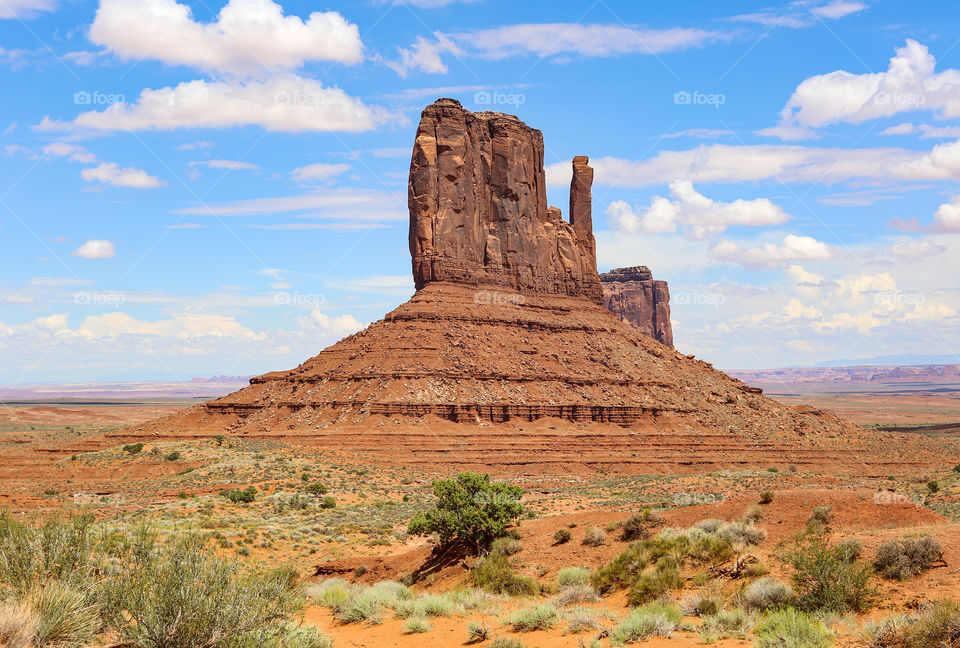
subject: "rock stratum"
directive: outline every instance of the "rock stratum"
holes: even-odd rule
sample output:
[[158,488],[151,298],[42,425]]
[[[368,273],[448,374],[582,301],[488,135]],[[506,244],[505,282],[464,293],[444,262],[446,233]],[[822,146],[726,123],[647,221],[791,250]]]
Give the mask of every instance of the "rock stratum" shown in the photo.
[[603,306],[621,320],[633,326],[649,336],[668,346],[674,346],[669,304],[670,296],[667,282],[653,279],[650,269],[646,265],[626,268],[619,268],[600,275],[603,292]]
[[[883,475],[910,461],[898,453],[865,451],[873,439],[852,424],[810,408],[790,408],[767,398],[758,390],[658,341],[606,310],[595,258],[590,199],[592,172],[585,157],[574,158],[569,223],[545,203],[542,135],[513,117],[494,113],[470,113],[453,100],[442,99],[423,110],[410,166],[410,248],[417,293],[381,320],[327,348],[295,369],[256,376],[245,389],[141,426],[116,433],[116,438],[182,436],[199,438],[219,434],[288,439],[344,451],[359,461],[497,466],[511,470],[574,470],[576,466],[615,468],[630,472],[692,471],[721,467],[781,464],[873,467]],[[630,286],[651,281],[634,272],[608,285]],[[651,310],[656,321],[670,322],[664,308]],[[666,328],[654,326],[654,334],[666,338]]]

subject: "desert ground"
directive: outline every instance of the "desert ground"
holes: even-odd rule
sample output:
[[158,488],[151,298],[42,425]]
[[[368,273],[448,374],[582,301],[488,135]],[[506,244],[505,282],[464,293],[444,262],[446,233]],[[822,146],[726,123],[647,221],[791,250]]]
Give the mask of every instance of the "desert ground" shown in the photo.
[[[960,461],[960,447],[938,465],[925,463],[913,472],[903,467],[886,475],[834,470],[830,465],[785,465],[775,456],[754,455],[737,467],[681,473],[633,464],[629,468],[571,463],[568,470],[539,470],[536,463],[483,462],[471,453],[434,463],[408,461],[416,453],[402,447],[392,456],[387,431],[378,454],[338,450],[319,437],[222,437],[131,440],[125,437],[125,427],[180,410],[191,401],[156,400],[5,404],[0,410],[0,507],[23,520],[92,512],[105,528],[126,528],[146,521],[162,535],[201,533],[218,556],[245,567],[291,566],[307,599],[299,621],[319,629],[336,646],[451,646],[468,642],[468,623],[483,625],[488,642],[504,646],[608,646],[626,642],[618,629],[630,619],[627,591],[617,587],[601,594],[583,584],[635,541],[624,538],[623,522],[645,510],[655,518],[648,531],[655,537],[666,529],[687,529],[714,519],[759,530],[759,538],[734,544],[735,554],[713,562],[681,564],[682,582],[660,598],[678,605],[682,616],[667,633],[642,640],[648,646],[755,646],[751,626],[757,617],[744,602],[749,586],[761,577],[791,582],[792,569],[786,556],[820,511],[825,511],[820,531],[833,543],[858,540],[860,561],[868,565],[883,542],[931,536],[943,547],[943,562],[901,582],[873,575],[874,600],[864,611],[829,615],[823,619],[837,646],[869,646],[879,621],[921,609],[927,602],[960,595],[960,475],[951,469]],[[528,514],[512,531],[513,545],[504,551],[517,575],[533,580],[537,592],[521,596],[487,592],[475,585],[473,573],[483,558],[468,553],[437,558],[430,539],[407,534],[409,519],[431,504],[431,480],[452,477],[462,470],[493,473],[493,478],[521,486]],[[900,426],[918,448],[933,442],[940,453],[952,447],[951,434],[923,429],[955,422],[960,403],[953,393],[853,393],[781,386],[776,398],[791,404],[802,401],[845,416],[864,426],[865,433],[876,427]],[[397,587],[366,613],[349,618],[338,601],[382,590]],[[747,607],[747,618],[722,621],[695,608],[706,597],[730,611]],[[517,425],[543,434],[571,423],[546,419]],[[257,493],[252,502],[233,502],[222,492],[254,487]],[[379,428],[405,427],[411,423],[384,417]],[[522,620],[534,611],[546,619],[528,628]],[[323,483],[323,497],[307,486]],[[729,571],[739,558],[745,569]],[[440,419],[420,425],[443,427]]]

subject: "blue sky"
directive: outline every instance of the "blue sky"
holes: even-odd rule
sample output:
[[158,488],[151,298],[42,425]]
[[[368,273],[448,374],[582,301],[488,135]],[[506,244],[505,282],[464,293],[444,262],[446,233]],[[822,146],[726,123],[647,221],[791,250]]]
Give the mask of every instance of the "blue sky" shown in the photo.
[[469,109],[509,111],[544,132],[551,202],[565,209],[570,157],[586,153],[596,170],[593,205],[600,269],[644,263],[672,286],[676,346],[730,369],[806,365],[843,358],[905,353],[953,355],[958,352],[960,193],[960,15],[945,3],[815,0],[791,2],[518,2],[437,0],[310,3],[237,0],[183,4],[170,0],[0,0],[0,79],[5,90],[0,115],[0,384],[255,374],[294,366],[339,338],[377,319],[412,294],[406,227],[406,178],[418,111],[441,95],[457,98]]

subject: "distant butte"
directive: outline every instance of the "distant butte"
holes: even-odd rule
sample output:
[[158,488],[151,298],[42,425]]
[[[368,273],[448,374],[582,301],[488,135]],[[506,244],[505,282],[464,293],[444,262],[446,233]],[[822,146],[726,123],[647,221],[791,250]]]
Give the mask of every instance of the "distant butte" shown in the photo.
[[760,391],[670,347],[668,290],[642,267],[617,270],[601,278],[597,271],[590,194],[593,172],[586,157],[574,157],[568,222],[546,200],[542,134],[514,117],[495,113],[470,113],[453,99],[441,99],[423,110],[413,149],[409,178],[410,249],[417,294],[376,323],[320,352],[296,368],[254,377],[247,388],[156,421],[116,433],[116,438],[229,435],[300,440],[374,461],[493,466],[567,471],[577,465],[647,473],[790,463],[804,465],[850,466],[859,472],[868,463],[884,474],[898,459],[870,448],[876,434],[811,408],[790,408],[765,397]]

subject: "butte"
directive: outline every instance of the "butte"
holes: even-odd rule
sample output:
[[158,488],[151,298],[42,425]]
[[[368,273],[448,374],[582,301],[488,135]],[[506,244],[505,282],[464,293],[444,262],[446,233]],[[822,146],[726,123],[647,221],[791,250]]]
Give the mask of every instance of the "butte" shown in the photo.
[[600,279],[597,268],[590,195],[593,172],[584,156],[574,157],[568,222],[546,200],[543,135],[513,116],[492,112],[471,113],[453,99],[439,99],[423,111],[413,148],[409,179],[409,243],[416,294],[381,320],[320,352],[294,369],[257,376],[241,391],[118,433],[116,437],[208,437],[216,434],[286,440],[345,452],[368,463],[432,464],[505,470],[566,471],[605,468],[629,473],[698,472],[720,468],[780,465],[817,466],[863,474],[887,474],[899,460],[872,447],[872,438],[855,425],[813,409],[786,407],[753,388],[669,346],[669,311],[643,315],[641,319],[663,323],[651,336],[630,324],[630,313],[614,314],[604,308],[604,294],[634,290],[652,290],[648,302],[656,307],[658,284],[637,267]]

